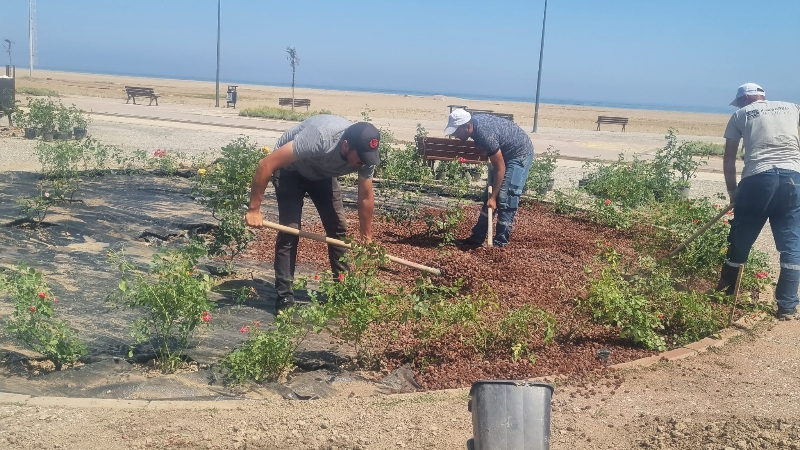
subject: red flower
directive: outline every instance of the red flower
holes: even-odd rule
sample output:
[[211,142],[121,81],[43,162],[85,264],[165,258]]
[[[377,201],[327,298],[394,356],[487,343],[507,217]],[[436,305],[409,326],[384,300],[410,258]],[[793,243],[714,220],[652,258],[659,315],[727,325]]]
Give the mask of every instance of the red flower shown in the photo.
[[202,321],[207,322],[211,321],[211,317],[209,313],[210,312],[203,312],[201,319]]
[[39,292],[38,294],[39,298],[44,299],[46,296],[47,295],[43,292]]
[[728,220],[725,220],[723,221],[724,225],[728,225],[729,224]]
[[345,276],[342,272],[342,274],[339,274],[338,279],[340,282],[344,281]]
[[260,326],[260,321],[256,321],[255,324],[256,326]]
[[605,201],[605,205],[607,206],[611,204],[611,200],[610,199],[606,199]]
[[463,163],[462,164],[466,162],[466,159],[462,157],[459,157],[459,163]]
[[631,169],[631,166],[627,166],[626,169],[629,170]]
[[34,306],[30,306],[29,309],[29,311],[33,313],[36,312],[36,307]]
[[370,148],[373,149],[377,148],[379,144],[379,140],[377,139],[372,139],[369,143]]
[[240,330],[240,331],[242,334],[246,333],[247,330],[246,327],[242,327]]
[[769,276],[768,273],[762,271],[755,274],[756,277],[760,279],[763,279],[768,277]]
[[663,319],[664,315],[663,314],[659,314],[658,317],[659,319]]
[[698,223],[701,222],[697,219],[694,219],[693,221],[694,223]]
[[158,149],[157,148],[153,155],[156,157],[163,157],[167,155],[167,154],[166,150]]
[[53,301],[55,303],[58,301],[54,296]]
[[715,209],[718,209],[719,207],[718,203],[717,205],[716,203],[714,206]]
[[315,275],[314,279],[317,280],[319,280],[319,275]]

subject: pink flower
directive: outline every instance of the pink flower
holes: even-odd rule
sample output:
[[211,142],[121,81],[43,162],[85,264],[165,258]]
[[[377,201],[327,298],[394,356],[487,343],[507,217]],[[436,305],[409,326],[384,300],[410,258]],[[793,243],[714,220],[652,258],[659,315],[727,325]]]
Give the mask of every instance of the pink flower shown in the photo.
[[256,321],[255,325],[258,326],[260,326],[260,321]]
[[155,153],[154,151],[154,156],[159,158],[164,157],[168,154],[167,153],[166,150],[158,149],[156,149]]
[[247,330],[246,327],[243,326],[240,330],[240,331],[242,334],[246,333]]
[[39,292],[38,294],[39,298],[44,299],[46,296],[47,295],[43,292]]
[[50,197],[50,193],[49,192],[45,192],[44,195],[45,198],[49,198]]
[[699,220],[698,219],[694,219],[693,222],[695,223],[699,223]]
[[611,200],[610,199],[606,199],[605,201],[605,205],[607,206],[611,204]]
[[339,274],[338,279],[340,282],[344,281],[345,276],[342,272],[342,274]]
[[53,301],[55,303],[59,302],[58,301],[54,296]]
[[728,225],[729,224],[728,220],[725,220],[723,221],[724,225]]
[[715,209],[719,209],[719,205],[717,204],[715,204],[714,207]]
[[31,306],[30,308],[29,306],[29,311],[33,313],[37,312],[36,311],[36,307],[35,306]]
[[463,163],[462,164],[466,162],[466,159],[462,157],[459,157],[459,163]]
[[207,322],[211,321],[211,317],[209,313],[210,312],[203,312],[201,319],[202,321]]
[[769,276],[768,273],[762,271],[755,274],[756,277],[760,279],[763,279],[768,277]]
[[629,170],[631,169],[631,166],[627,166],[626,169]]

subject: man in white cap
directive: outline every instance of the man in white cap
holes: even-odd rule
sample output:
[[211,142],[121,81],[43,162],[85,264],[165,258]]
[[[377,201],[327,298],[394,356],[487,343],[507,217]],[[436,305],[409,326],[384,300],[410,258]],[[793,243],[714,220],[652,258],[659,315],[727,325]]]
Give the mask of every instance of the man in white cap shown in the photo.
[[[730,222],[729,247],[717,289],[732,295],[739,267],[747,262],[751,248],[769,218],[777,249],[780,253],[780,274],[775,293],[778,307],[777,319],[788,320],[800,317],[797,312],[800,277],[800,138],[797,133],[800,122],[800,105],[778,101],[768,101],[763,88],[753,83],[747,83],[739,87],[736,98],[730,104],[739,108],[730,119],[724,134],[726,142],[723,164],[725,178],[731,202],[735,202],[734,217]],[[739,144],[744,139],[744,166],[741,180],[737,187],[736,160]]]
[[461,140],[472,138],[477,147],[485,151],[491,163],[489,173],[488,183],[492,188],[492,194],[484,193],[484,204],[477,223],[472,230],[471,236],[459,243],[470,245],[480,245],[485,241],[489,229],[488,218],[488,207],[497,211],[497,226],[493,242],[494,246],[503,247],[508,244],[519,203],[534,155],[534,147],[528,135],[518,126],[509,120],[486,114],[478,114],[472,115],[464,109],[456,109],[450,114],[447,127],[444,131],[445,135],[452,135]]

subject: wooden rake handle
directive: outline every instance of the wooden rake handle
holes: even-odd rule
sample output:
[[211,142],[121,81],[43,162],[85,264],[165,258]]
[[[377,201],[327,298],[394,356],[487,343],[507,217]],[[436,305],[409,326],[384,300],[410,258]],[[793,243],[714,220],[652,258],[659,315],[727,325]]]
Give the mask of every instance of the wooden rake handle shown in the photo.
[[666,258],[671,258],[675,256],[683,250],[690,244],[698,237],[704,233],[720,219],[725,215],[733,208],[734,204],[730,203],[725,209],[720,211],[716,216],[697,231],[684,242],[677,247],[668,254]]
[[[325,236],[300,230],[290,227],[267,221],[263,221],[263,226],[269,228],[282,232],[325,243],[331,245],[351,249],[351,245],[343,241]],[[441,275],[441,270],[416,263],[400,258],[386,254],[386,256],[390,261],[425,272],[433,274],[438,276]]]

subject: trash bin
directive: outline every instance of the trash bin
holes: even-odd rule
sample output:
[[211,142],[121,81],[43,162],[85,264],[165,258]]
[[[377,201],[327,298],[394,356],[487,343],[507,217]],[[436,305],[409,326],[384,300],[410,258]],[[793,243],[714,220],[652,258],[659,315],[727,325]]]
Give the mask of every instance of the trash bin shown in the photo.
[[234,109],[236,107],[237,97],[237,92],[236,90],[238,86],[234,85],[230,85],[229,87],[228,85],[227,91],[226,108],[231,106],[232,105]]
[[551,384],[522,381],[494,380],[483,380],[473,383],[470,392],[471,399],[467,407],[472,414],[473,436],[467,443],[468,450],[549,450],[551,406],[551,399],[554,388]]

